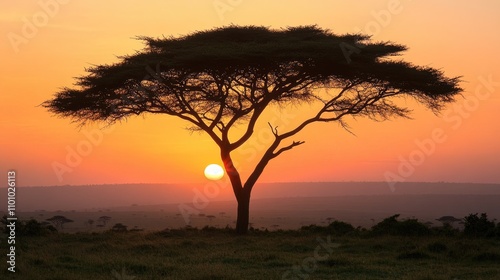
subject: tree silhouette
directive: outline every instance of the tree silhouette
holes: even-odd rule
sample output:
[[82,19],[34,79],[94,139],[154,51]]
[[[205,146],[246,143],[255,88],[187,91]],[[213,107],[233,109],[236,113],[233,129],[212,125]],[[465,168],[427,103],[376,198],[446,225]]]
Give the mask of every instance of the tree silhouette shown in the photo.
[[461,221],[461,219],[456,218],[453,216],[443,216],[435,220],[442,222],[444,227],[445,224],[450,224],[448,225],[453,226],[454,223],[457,222]]
[[111,220],[111,217],[107,216],[102,216],[98,218],[98,222],[99,222],[103,225],[101,226],[106,226],[107,222]]
[[57,215],[47,219],[46,220],[50,222],[54,225],[55,228],[60,229],[62,230],[65,223],[74,222],[74,221],[65,217],[60,215]]
[[116,223],[111,229],[111,231],[118,232],[126,232],[128,227],[127,226],[122,224],[123,223]]
[[[269,162],[283,153],[305,142],[289,139],[307,126],[317,122],[336,122],[347,129],[346,117],[362,116],[377,120],[385,120],[394,116],[408,117],[411,110],[397,100],[404,98],[413,98],[436,113],[461,91],[458,77],[448,78],[439,70],[427,67],[416,66],[403,61],[389,59],[406,50],[405,46],[389,42],[371,42],[370,36],[359,34],[338,35],[315,26],[305,26],[274,30],[265,27],[247,26],[230,26],[206,31],[202,31],[178,38],[161,38],[139,37],[147,46],[133,55],[121,57],[119,62],[111,65],[98,65],[85,70],[89,73],[77,79],[77,89],[64,88],[56,94],[54,98],[43,103],[51,112],[64,117],[69,117],[81,125],[91,122],[105,122],[111,124],[129,117],[146,113],[171,115],[191,123],[190,129],[207,133],[220,149],[220,155],[238,203],[236,231],[245,234],[248,228],[250,195],[253,187]],[[269,122],[274,139],[264,152],[246,180],[242,178],[233,161],[232,153],[249,140],[255,131],[258,120],[269,107],[306,103],[319,104],[318,109],[296,126],[285,131]]]
[[212,221],[212,220],[216,218],[214,215],[207,215],[206,218],[208,218],[211,223]]

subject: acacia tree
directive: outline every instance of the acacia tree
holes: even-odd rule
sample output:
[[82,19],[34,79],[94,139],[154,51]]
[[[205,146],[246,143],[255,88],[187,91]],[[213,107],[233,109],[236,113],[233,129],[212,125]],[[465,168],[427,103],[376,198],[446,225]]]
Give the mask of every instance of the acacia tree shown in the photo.
[[[139,37],[146,45],[144,49],[132,55],[121,57],[119,62],[109,65],[99,65],[86,69],[87,75],[77,78],[76,89],[65,88],[58,92],[54,98],[42,104],[52,112],[63,117],[69,117],[81,124],[97,121],[111,123],[144,113],[172,115],[191,123],[191,128],[207,133],[220,149],[220,155],[238,203],[236,232],[241,233],[247,232],[249,220],[249,205],[252,188],[270,161],[304,142],[290,139],[307,126],[317,122],[336,122],[347,128],[345,118],[349,116],[362,116],[377,120],[385,120],[394,116],[407,117],[411,110],[395,101],[399,97],[411,97],[436,113],[460,92],[459,77],[447,78],[440,70],[415,65],[391,58],[406,50],[405,46],[389,42],[373,42],[368,35],[356,34],[338,35],[316,26],[305,26],[275,30],[264,27],[248,26],[230,26],[196,33],[176,38],[161,38]],[[263,112],[273,105],[285,106],[304,102],[318,102],[320,108],[296,126],[284,132],[270,124],[274,139],[264,152],[250,175],[244,181],[233,163],[232,153],[250,139]],[[244,133],[231,133],[238,126]]]
[[65,217],[60,215],[57,215],[47,219],[46,220],[52,223],[55,227],[55,228],[60,229],[62,230],[65,223],[74,222],[74,221]]

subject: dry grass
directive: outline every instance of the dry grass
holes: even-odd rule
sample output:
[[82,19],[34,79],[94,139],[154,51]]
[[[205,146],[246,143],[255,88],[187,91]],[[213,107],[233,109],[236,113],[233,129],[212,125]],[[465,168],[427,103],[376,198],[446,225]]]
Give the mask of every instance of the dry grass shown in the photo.
[[[116,233],[111,232],[66,234],[62,233],[39,237],[19,237],[15,277],[3,268],[1,279],[86,279],[133,279],[137,280],[150,279],[500,279],[500,240],[466,239],[458,237],[372,237],[364,236],[336,237],[330,234],[331,242],[341,246],[330,247],[330,252],[320,246],[319,238],[326,242],[329,234],[298,231],[252,232],[246,236],[236,236],[229,230],[177,230],[160,233],[132,232]],[[6,242],[2,242],[2,253],[6,248]]]

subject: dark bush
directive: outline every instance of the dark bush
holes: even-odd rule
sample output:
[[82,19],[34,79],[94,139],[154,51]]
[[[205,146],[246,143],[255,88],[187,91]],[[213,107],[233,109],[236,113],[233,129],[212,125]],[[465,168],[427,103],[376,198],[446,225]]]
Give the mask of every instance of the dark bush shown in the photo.
[[410,219],[403,221],[398,221],[397,218],[401,215],[397,214],[385,219],[372,227],[372,233],[376,235],[389,235],[420,236],[428,235],[432,232],[425,224],[421,223],[416,219]]
[[127,232],[127,226],[122,224],[123,223],[118,223],[114,225],[111,229],[111,231],[116,232]]
[[480,217],[477,213],[475,214],[470,214],[464,218],[465,223],[464,234],[468,236],[475,237],[494,237],[496,234],[495,225],[494,221],[489,221],[486,213],[482,213]]
[[315,232],[322,233],[326,232],[326,227],[319,226],[314,224],[312,224],[307,226],[303,226],[299,229],[302,231]]
[[53,225],[41,223],[34,219],[30,219],[30,220],[23,222],[22,223],[21,231],[21,235],[30,236],[40,236],[45,235],[52,232],[57,232],[57,230]]
[[344,235],[355,232],[358,230],[355,228],[350,224],[345,222],[339,221],[334,221],[324,228],[324,226],[320,226],[313,224],[307,226],[303,226],[299,229],[302,231],[312,232],[319,233],[325,233],[339,235]]
[[[51,225],[46,223],[41,223],[34,219],[31,219],[26,221],[22,220],[17,220],[15,224],[15,228],[16,236],[43,236],[57,231],[57,229]],[[7,220],[7,216],[4,215],[1,220],[3,227],[2,232],[6,234],[10,234],[10,229],[6,226],[11,222]]]
[[339,221],[335,221],[331,223],[327,227],[329,231],[330,232],[337,235],[343,235],[354,232],[357,230],[350,224],[345,222]]
[[372,232],[375,234],[388,234],[393,233],[394,229],[397,228],[398,223],[397,219],[400,215],[401,214],[398,214],[391,216],[378,223],[372,227]]

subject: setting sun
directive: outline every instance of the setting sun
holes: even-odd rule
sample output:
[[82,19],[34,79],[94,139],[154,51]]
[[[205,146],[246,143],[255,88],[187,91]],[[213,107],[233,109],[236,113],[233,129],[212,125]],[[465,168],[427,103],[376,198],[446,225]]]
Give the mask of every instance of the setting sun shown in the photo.
[[222,167],[220,165],[216,164],[211,164],[207,166],[204,171],[205,177],[210,180],[217,180],[221,179],[224,175],[224,171]]

